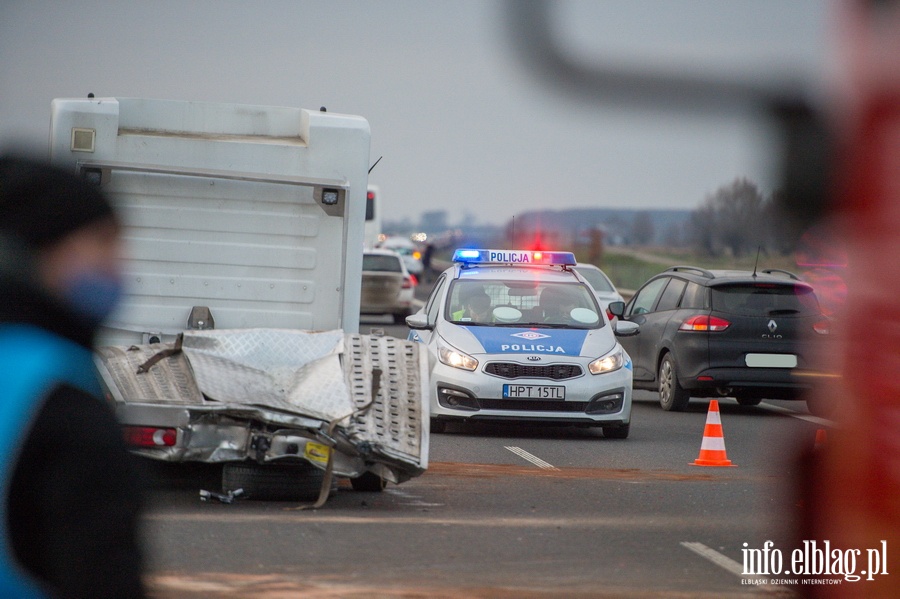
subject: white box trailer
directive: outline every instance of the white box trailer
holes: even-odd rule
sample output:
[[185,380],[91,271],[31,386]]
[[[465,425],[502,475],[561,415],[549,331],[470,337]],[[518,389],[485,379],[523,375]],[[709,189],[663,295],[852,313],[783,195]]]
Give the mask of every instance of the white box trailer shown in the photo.
[[418,349],[395,340],[358,335],[370,131],[365,118],[296,108],[122,98],[54,99],[51,122],[51,160],[103,186],[123,222],[127,253],[125,300],[103,329],[97,364],[134,451],[160,460],[224,462],[225,490],[239,483],[262,496],[287,492],[293,481],[307,489],[316,477],[279,476],[271,466],[282,464],[351,477],[359,488],[380,487],[382,480],[401,482],[427,468],[427,378]]

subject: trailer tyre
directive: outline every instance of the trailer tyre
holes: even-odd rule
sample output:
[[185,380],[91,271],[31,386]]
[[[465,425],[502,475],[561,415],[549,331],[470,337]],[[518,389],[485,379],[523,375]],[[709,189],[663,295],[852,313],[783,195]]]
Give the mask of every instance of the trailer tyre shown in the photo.
[[351,485],[354,491],[361,492],[381,492],[385,489],[386,481],[380,476],[371,472],[366,472],[359,477],[350,479]]
[[324,477],[324,472],[308,463],[300,463],[269,465],[263,465],[249,462],[224,464],[222,472],[222,488],[225,493],[243,488],[243,496],[250,499],[277,501],[315,501],[319,496]]

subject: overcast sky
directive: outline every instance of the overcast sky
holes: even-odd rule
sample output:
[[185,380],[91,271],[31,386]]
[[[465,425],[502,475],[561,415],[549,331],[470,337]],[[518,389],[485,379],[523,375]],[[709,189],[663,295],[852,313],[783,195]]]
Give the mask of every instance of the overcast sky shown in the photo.
[[[451,222],[503,223],[513,214],[541,208],[595,207],[692,209],[710,193],[738,177],[748,177],[769,190],[774,184],[772,147],[765,121],[742,114],[662,111],[592,102],[560,93],[537,78],[510,40],[507,5],[492,1],[279,1],[153,0],[132,3],[115,0],[0,0],[0,145],[46,149],[51,101],[54,97],[119,96],[294,106],[363,115],[372,126],[372,160],[384,157],[369,178],[381,187],[387,220],[418,219],[424,211],[448,210]],[[567,51],[582,61],[624,62],[637,68],[658,65],[740,78],[792,73],[816,87],[826,70],[829,3],[824,0],[613,0],[557,3],[553,30]]]

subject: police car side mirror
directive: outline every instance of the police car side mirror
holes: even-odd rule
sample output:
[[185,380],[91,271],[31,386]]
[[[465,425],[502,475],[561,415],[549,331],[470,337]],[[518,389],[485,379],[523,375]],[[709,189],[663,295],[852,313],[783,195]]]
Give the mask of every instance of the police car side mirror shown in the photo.
[[615,324],[614,334],[619,337],[625,337],[637,335],[640,331],[640,327],[637,323],[620,320]]
[[608,308],[610,313],[617,317],[622,318],[624,314],[625,308],[625,303],[622,301],[615,301],[609,303]]
[[429,325],[427,315],[423,313],[415,313],[417,314],[410,315],[406,317],[406,323],[409,328],[415,330],[429,330],[434,327]]

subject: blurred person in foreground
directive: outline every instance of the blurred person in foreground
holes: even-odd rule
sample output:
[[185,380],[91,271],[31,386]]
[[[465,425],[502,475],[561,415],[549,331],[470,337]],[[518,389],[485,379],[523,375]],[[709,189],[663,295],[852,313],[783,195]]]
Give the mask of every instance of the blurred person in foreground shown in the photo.
[[91,349],[100,323],[116,307],[121,291],[119,224],[110,205],[98,187],[40,161],[16,156],[0,156],[0,385],[0,484],[2,488],[0,531],[6,542],[0,554],[0,597],[143,597],[138,529],[143,490],[135,459],[127,453],[114,413],[104,400],[93,367]]

